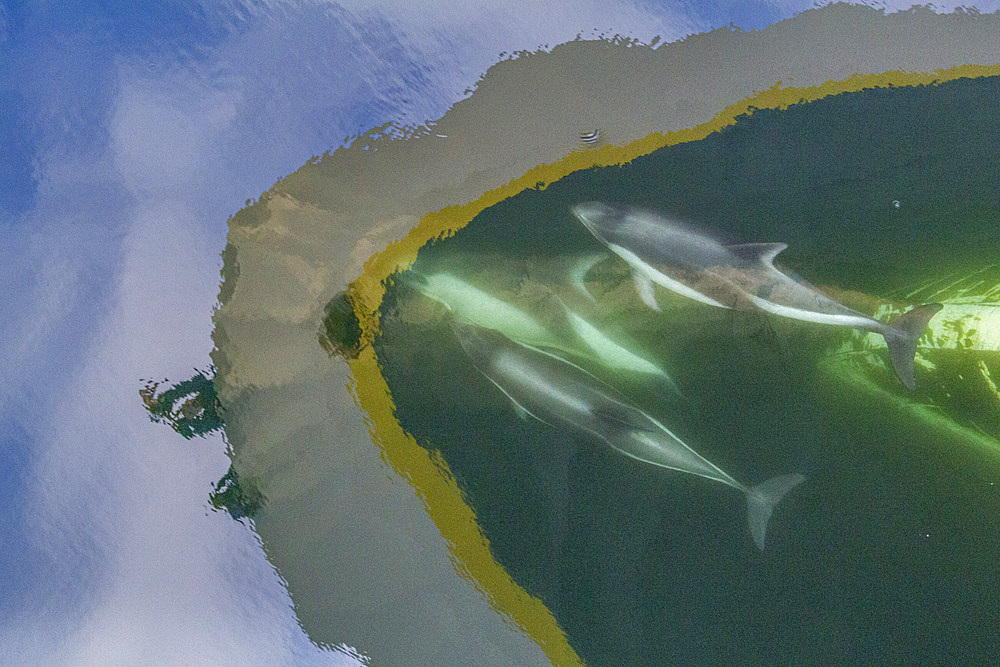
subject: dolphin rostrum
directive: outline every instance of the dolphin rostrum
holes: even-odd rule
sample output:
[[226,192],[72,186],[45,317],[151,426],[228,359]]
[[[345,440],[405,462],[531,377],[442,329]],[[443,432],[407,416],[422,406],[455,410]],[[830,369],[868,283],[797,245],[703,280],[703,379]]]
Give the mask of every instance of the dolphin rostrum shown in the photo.
[[764,243],[726,245],[692,227],[642,211],[616,209],[597,202],[589,202],[572,207],[573,213],[595,237],[630,265],[640,296],[650,307],[660,310],[653,294],[653,283],[702,303],[723,308],[755,308],[777,315],[810,322],[859,328],[884,336],[894,371],[906,387],[914,389],[914,361],[917,341],[934,315],[941,310],[942,304],[933,303],[916,306],[890,323],[881,322],[830,299],[811,286],[784,273],[773,265],[774,258],[788,246],[783,243]]
[[551,353],[511,340],[499,332],[456,319],[451,323],[456,336],[475,367],[507,396],[522,417],[530,416],[554,427],[568,429],[584,439],[604,444],[625,455],[642,462],[703,477],[737,489],[747,496],[749,529],[755,544],[763,551],[767,526],[775,507],[785,494],[805,479],[801,474],[781,475],[752,487],[746,486],[700,455],[659,422],[629,402],[614,389],[583,369]]

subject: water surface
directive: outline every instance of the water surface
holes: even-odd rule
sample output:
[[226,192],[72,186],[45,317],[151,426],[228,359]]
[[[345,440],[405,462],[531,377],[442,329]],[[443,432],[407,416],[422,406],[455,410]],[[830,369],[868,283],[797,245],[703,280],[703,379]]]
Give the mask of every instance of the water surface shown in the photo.
[[[991,379],[1000,375],[1000,358],[988,328],[973,330],[997,305],[996,230],[1000,215],[994,175],[1000,156],[989,103],[1000,93],[1000,79],[987,78],[844,94],[780,111],[759,111],[705,140],[666,148],[622,166],[577,172],[541,190],[528,190],[484,211],[453,237],[424,246],[414,268],[426,274],[445,270],[547,322],[558,320],[536,286],[544,282],[599,327],[635,338],[676,381],[684,398],[673,397],[642,378],[587,365],[717,465],[750,484],[790,471],[809,477],[777,507],[763,555],[747,536],[745,497],[705,480],[639,463],[534,420],[520,420],[508,399],[472,366],[449,331],[446,310],[396,280],[385,299],[377,349],[403,428],[446,461],[477,517],[495,557],[525,589],[544,600],[583,659],[590,662],[724,661],[983,659],[993,651],[992,621],[1000,608],[1000,519],[1000,398]],[[601,263],[587,276],[596,306],[558,277],[567,258],[602,249],[569,212],[570,205],[591,199],[644,207],[699,224],[739,242],[787,242],[779,262],[851,307],[884,319],[927,298],[947,304],[920,344],[916,392],[905,389],[888,370],[884,347],[859,332],[712,308],[660,291],[663,314],[646,309],[635,294],[625,265],[616,259]]]

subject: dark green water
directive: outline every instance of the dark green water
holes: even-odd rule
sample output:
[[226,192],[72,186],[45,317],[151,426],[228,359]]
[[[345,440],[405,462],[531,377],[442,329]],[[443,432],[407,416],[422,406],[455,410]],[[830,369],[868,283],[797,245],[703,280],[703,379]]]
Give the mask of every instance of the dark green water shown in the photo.
[[[546,602],[580,656],[590,664],[705,662],[983,661],[996,656],[1000,618],[1000,453],[990,447],[1000,435],[1000,400],[977,371],[980,363],[1000,378],[997,351],[964,349],[930,350],[936,368],[917,367],[917,392],[906,391],[881,364],[884,348],[840,360],[831,352],[858,337],[842,329],[710,308],[661,291],[662,315],[646,309],[629,290],[623,262],[599,264],[591,276],[602,307],[589,311],[595,325],[631,335],[673,377],[685,395],[679,400],[647,380],[590,368],[736,479],[755,484],[780,473],[801,472],[809,478],[777,506],[762,554],[747,535],[745,497],[726,486],[634,461],[537,421],[519,419],[508,399],[470,364],[434,303],[399,283],[388,290],[377,349],[403,427],[448,463],[500,562],[520,585]],[[545,320],[528,287],[543,274],[525,268],[555,265],[564,256],[602,249],[568,211],[584,199],[651,208],[732,236],[735,242],[787,242],[781,261],[814,284],[856,292],[853,308],[897,296],[936,277],[990,266],[1000,251],[1000,142],[995,133],[1000,80],[979,78],[926,87],[863,91],[777,111],[760,111],[699,142],[663,149],[623,167],[578,172],[540,191],[527,191],[485,211],[452,238],[424,247],[416,265],[423,272],[446,270]],[[983,275],[1000,284],[996,267]]]

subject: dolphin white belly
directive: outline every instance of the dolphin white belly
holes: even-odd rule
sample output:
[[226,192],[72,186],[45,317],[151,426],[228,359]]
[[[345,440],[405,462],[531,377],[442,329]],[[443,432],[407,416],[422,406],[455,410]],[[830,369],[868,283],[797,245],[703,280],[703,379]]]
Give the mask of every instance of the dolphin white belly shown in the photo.
[[712,298],[674,279],[660,271],[641,259],[637,254],[617,244],[609,243],[607,247],[623,259],[635,270],[651,281],[675,293],[705,304],[717,307],[727,308],[729,307]]
[[773,314],[789,318],[810,322],[840,326],[858,327],[877,331],[881,331],[884,325],[876,320],[857,314],[827,313],[782,305],[763,299],[751,294],[745,294],[746,298],[753,304],[760,309]]

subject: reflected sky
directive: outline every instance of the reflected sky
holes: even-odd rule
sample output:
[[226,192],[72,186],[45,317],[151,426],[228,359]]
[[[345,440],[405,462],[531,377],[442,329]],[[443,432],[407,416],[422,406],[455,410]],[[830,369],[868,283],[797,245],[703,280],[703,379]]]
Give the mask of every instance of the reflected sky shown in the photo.
[[[510,3],[467,2],[406,11],[389,2],[216,2],[97,8],[86,3],[0,4],[0,278],[5,296],[0,312],[0,566],[5,574],[0,602],[0,662],[216,662],[267,664],[352,662],[350,656],[311,645],[297,624],[287,593],[248,527],[208,508],[207,494],[229,465],[221,437],[186,442],[167,428],[150,423],[137,394],[141,378],[182,380],[209,364],[211,322],[228,216],[307,160],[387,121],[415,125],[440,116],[472,86],[499,55],[601,34],[670,41],[724,24],[758,28],[812,6],[803,2],[539,2],[526,14]],[[982,11],[995,11],[997,3],[978,3]],[[938,3],[947,12],[958,3]]]

